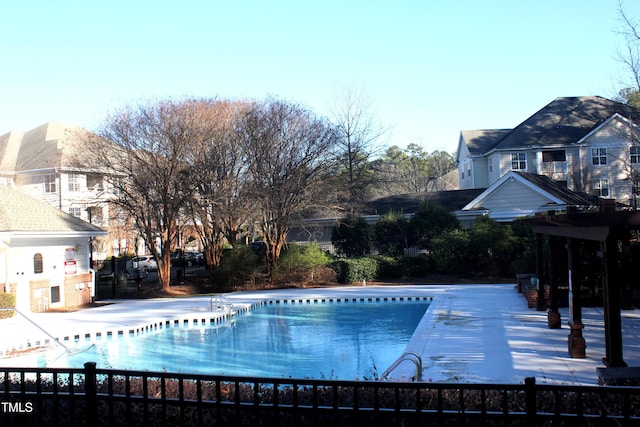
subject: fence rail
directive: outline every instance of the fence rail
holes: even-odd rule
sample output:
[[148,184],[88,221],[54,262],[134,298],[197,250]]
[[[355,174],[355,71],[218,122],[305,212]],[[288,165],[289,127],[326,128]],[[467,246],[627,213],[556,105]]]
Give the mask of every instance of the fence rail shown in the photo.
[[534,378],[527,378],[524,384],[452,384],[413,382],[352,381],[212,376],[156,372],[97,369],[95,363],[87,362],[84,369],[54,368],[0,368],[0,425],[42,425],[109,426],[113,425],[186,426],[247,425],[253,426],[294,425],[306,426],[343,425],[387,426],[392,425],[511,425],[515,426],[572,425],[610,425],[623,426],[640,424],[640,387],[578,386],[537,384]]

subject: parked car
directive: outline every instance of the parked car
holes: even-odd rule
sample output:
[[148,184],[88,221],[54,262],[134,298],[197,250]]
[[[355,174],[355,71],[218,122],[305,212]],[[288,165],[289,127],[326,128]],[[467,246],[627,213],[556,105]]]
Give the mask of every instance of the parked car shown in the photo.
[[142,256],[139,256],[132,259],[132,264],[134,269],[138,269],[144,272],[151,271],[157,271],[158,267],[155,258],[151,255],[146,255]]
[[171,262],[173,266],[180,267],[185,267],[200,266],[204,265],[204,257],[203,253],[199,252],[175,252],[171,254]]
[[186,252],[185,255],[186,265],[190,267],[193,266],[199,266],[204,265],[204,256],[202,253],[198,252]]

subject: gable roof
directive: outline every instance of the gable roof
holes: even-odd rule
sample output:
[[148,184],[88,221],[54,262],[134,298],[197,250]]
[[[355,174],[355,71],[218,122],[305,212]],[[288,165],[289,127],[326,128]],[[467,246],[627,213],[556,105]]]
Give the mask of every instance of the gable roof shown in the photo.
[[598,197],[586,194],[574,192],[556,181],[547,176],[521,172],[519,171],[513,171],[513,174],[521,177],[545,192],[567,205],[572,206],[598,206]]
[[98,227],[57,209],[50,205],[6,185],[0,185],[0,233],[10,232],[8,233],[30,234],[34,233],[41,234],[79,234],[91,236],[106,235],[106,231]]
[[632,121],[640,121],[640,109],[597,96],[585,96],[581,97],[561,97],[557,98],[535,113],[523,122],[500,137],[501,130],[494,130],[495,139],[491,142],[489,131],[481,131],[476,135],[469,133],[473,138],[469,151],[473,155],[472,149],[477,150],[476,155],[485,154],[491,151],[500,150],[515,150],[539,147],[558,147],[567,146],[579,141],[612,116],[617,114]]
[[[549,177],[516,171],[510,171],[456,213],[457,217],[473,217],[486,214],[499,221],[511,221],[516,218],[550,210],[564,210],[568,206],[589,207],[598,205],[597,197],[584,195],[571,191]],[[506,186],[519,183],[522,189],[518,191],[520,199],[513,199],[513,193],[508,197],[498,197]],[[523,203],[523,197],[527,198],[527,203]]]
[[511,129],[487,129],[483,130],[465,130],[461,131],[461,135],[465,142],[470,155],[475,156],[481,155],[493,147],[510,132],[513,130]]

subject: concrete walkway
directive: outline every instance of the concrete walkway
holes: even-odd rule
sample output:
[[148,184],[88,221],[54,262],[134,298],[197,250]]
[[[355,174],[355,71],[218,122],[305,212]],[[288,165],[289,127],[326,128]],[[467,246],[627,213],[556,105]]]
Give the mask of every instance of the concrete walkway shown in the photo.
[[[571,359],[567,352],[568,320],[567,309],[561,309],[563,328],[548,329],[546,313],[529,309],[523,296],[517,293],[514,285],[492,284],[469,285],[428,285],[345,287],[341,288],[301,289],[230,293],[224,295],[238,309],[243,310],[261,302],[278,300],[293,303],[316,299],[327,302],[334,299],[433,297],[432,303],[407,346],[407,350],[420,354],[423,362],[423,380],[433,382],[520,383],[532,375],[538,383],[571,384],[598,384],[597,368],[604,366],[601,361],[605,354],[603,313],[601,308],[583,308],[584,335],[587,345],[587,359]],[[223,316],[224,311],[212,304],[210,296],[143,300],[112,300],[110,305],[68,313],[33,313],[28,316],[38,327],[19,315],[0,321],[1,351],[27,349],[55,336],[67,347],[113,334],[126,333],[131,330],[142,330],[167,321],[194,324]],[[640,310],[622,311],[624,359],[629,366],[640,366]],[[415,364],[404,362],[390,375],[396,380],[415,376]],[[0,359],[0,366],[21,366],[22,359],[18,357]]]

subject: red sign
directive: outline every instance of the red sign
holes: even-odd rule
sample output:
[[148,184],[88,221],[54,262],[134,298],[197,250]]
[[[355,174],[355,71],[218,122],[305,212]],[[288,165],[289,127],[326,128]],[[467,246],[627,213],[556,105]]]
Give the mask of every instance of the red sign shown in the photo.
[[76,261],[74,260],[72,261],[65,261],[65,274],[76,274],[77,270],[77,268]]

